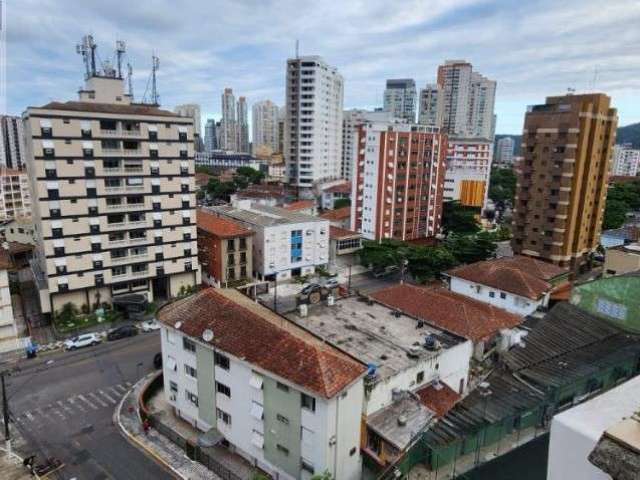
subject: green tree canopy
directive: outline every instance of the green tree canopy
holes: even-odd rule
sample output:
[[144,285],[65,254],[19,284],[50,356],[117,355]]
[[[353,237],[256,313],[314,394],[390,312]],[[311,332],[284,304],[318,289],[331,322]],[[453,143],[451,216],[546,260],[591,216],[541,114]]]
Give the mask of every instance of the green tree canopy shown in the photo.
[[337,209],[349,206],[351,205],[351,200],[347,198],[342,198],[340,199],[336,199],[334,202],[333,209]]
[[264,173],[260,171],[250,167],[239,167],[236,171],[236,177],[243,177],[248,183],[259,184],[264,178]]
[[507,201],[513,203],[516,189],[516,174],[512,169],[504,168],[495,168],[491,170],[488,196],[496,203],[501,202],[503,203]]
[[603,221],[603,229],[609,229],[620,228],[624,223],[626,218],[626,214],[634,210],[640,210],[640,179],[633,182],[613,185],[608,191]]
[[442,227],[445,234],[453,233],[465,235],[474,234],[481,230],[476,218],[478,213],[478,209],[471,207],[462,206],[459,202],[455,201],[443,202],[443,212]]

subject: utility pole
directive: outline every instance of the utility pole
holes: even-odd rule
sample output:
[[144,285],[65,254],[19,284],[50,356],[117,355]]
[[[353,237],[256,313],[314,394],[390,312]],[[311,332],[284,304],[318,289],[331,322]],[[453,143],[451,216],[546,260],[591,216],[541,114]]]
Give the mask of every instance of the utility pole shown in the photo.
[[5,435],[5,439],[6,449],[8,453],[11,452],[11,445],[9,425],[9,413],[7,392],[6,391],[5,376],[9,374],[9,370],[4,370],[0,372],[0,376],[2,389],[2,395],[3,415]]

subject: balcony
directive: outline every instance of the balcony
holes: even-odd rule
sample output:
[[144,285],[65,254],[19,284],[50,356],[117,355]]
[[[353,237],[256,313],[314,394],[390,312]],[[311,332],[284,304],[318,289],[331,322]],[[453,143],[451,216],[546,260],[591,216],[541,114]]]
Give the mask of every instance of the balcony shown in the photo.
[[133,271],[131,272],[131,276],[137,277],[141,276],[145,276],[149,273],[148,269],[144,269],[146,270]]
[[125,129],[118,128],[114,129],[100,129],[99,132],[100,136],[115,138],[119,137],[134,138],[138,138],[142,136],[142,131],[139,129]]

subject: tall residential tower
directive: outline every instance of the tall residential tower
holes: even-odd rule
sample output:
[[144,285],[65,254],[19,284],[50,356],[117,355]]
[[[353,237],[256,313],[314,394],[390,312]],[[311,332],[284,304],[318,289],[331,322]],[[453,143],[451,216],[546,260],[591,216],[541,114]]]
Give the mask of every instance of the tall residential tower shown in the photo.
[[269,100],[253,103],[252,110],[252,140],[254,153],[262,148],[268,148],[271,154],[279,151],[278,140],[278,117],[279,107]]
[[390,79],[386,81],[386,87],[383,100],[384,105],[383,110],[391,113],[392,117],[400,118],[409,123],[415,123],[416,119],[416,88],[414,79]]
[[250,153],[249,142],[248,108],[245,96],[240,96],[237,105],[237,151],[241,153]]
[[219,148],[230,151],[238,151],[238,133],[237,135],[238,127],[236,113],[236,102],[235,97],[231,88],[225,88],[221,98],[222,112],[221,128],[220,137]]

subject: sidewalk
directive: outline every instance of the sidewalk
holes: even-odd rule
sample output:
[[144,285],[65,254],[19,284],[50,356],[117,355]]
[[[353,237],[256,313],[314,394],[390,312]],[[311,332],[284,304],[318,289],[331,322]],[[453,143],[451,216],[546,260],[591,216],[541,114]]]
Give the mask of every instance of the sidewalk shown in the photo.
[[27,470],[23,465],[23,459],[14,453],[7,455],[5,448],[0,448],[0,478],[3,480],[32,480],[36,477],[31,476]]
[[149,456],[178,478],[189,480],[223,480],[199,463],[191,460],[186,456],[184,451],[168,439],[158,433],[155,429],[150,429],[146,435],[142,428],[142,423],[138,413],[137,400],[144,386],[155,374],[155,372],[144,377],[123,397],[114,414],[114,422],[126,439],[144,453]]

